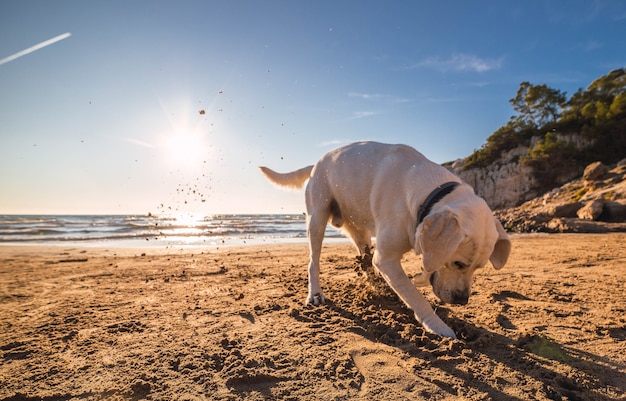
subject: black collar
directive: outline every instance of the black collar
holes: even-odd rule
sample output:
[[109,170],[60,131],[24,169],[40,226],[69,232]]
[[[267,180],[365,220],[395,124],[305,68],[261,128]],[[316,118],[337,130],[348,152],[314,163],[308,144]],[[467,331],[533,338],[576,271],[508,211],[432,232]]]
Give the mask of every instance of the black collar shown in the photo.
[[431,192],[423,203],[418,210],[418,222],[418,226],[430,212],[433,206],[443,198],[447,195],[453,191],[456,186],[461,185],[457,182],[447,182],[440,185]]

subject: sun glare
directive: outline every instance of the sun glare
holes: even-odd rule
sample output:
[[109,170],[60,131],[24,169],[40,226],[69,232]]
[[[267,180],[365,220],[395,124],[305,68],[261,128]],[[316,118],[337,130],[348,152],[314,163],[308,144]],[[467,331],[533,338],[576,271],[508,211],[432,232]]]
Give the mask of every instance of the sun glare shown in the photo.
[[178,132],[171,136],[165,143],[171,159],[175,162],[185,164],[193,164],[201,161],[203,157],[205,157],[206,146],[201,135],[193,132]]
[[195,227],[201,223],[202,223],[203,219],[201,216],[193,213],[179,213],[181,214],[176,214],[172,216],[179,225],[191,228]]

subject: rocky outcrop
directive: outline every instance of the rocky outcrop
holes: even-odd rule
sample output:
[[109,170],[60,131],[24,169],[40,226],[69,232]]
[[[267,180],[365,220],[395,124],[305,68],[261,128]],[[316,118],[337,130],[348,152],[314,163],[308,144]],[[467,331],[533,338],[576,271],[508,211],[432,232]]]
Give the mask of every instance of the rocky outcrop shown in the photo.
[[[476,193],[484,199],[492,209],[508,208],[513,207],[538,196],[546,189],[535,178],[541,176],[542,171],[536,171],[528,165],[521,162],[522,157],[529,156],[529,146],[519,146],[501,155],[499,160],[486,167],[464,169],[464,159],[459,159],[449,165],[448,168],[475,189]],[[549,172],[553,177],[553,181],[559,184],[567,182],[579,176],[582,171],[572,166],[565,168],[561,166],[554,166],[555,170]],[[556,133],[556,138],[571,145],[578,150],[583,150],[594,142],[580,134],[567,134]],[[590,167],[589,174],[605,174],[607,170],[601,171],[605,165]],[[532,148],[541,138],[541,137],[534,137],[529,141]]]
[[505,153],[499,162],[483,168],[463,169],[463,158],[453,162],[449,169],[474,188],[477,194],[485,200],[492,209],[511,207],[517,205],[521,202],[531,199],[539,195],[531,167],[524,165],[520,162],[520,157],[528,153],[528,148],[521,146]]
[[608,172],[608,167],[603,164],[604,163],[598,162],[594,162],[586,167],[583,174],[583,180],[588,182],[592,182],[601,178]]
[[599,219],[603,212],[604,204],[605,204],[604,200],[600,198],[601,199],[595,199],[587,203],[582,207],[576,211],[577,217],[584,220],[590,220],[594,221]]
[[613,170],[598,162],[590,164],[585,170],[583,177],[572,181],[541,196],[528,201],[517,207],[498,210],[495,213],[507,230],[514,232],[597,232],[626,231],[626,161],[621,161]]

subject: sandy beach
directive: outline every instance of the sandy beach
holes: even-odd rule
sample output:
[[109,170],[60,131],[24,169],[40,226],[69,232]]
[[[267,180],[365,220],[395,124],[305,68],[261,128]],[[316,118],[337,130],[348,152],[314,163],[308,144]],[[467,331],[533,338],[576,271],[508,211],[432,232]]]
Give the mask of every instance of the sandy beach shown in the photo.
[[[513,235],[513,251],[508,265],[498,272],[488,266],[478,272],[468,306],[441,305],[428,287],[422,289],[444,321],[456,331],[459,340],[442,339],[424,332],[409,310],[384,285],[361,271],[349,243],[326,244],[322,256],[322,284],[330,301],[322,307],[305,307],[307,243],[276,245],[176,249],[84,248],[21,246],[0,246],[0,400],[143,400],[267,400],[626,400],[626,234]],[[420,257],[407,254],[403,264],[410,275],[419,271]]]

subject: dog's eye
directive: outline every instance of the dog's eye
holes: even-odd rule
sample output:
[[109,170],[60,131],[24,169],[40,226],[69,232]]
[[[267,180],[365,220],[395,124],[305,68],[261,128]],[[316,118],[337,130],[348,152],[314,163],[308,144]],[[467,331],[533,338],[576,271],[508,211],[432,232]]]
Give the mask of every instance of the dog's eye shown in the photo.
[[456,267],[457,266],[459,269],[463,269],[466,268],[466,265],[463,263],[459,261],[455,261],[454,263]]

